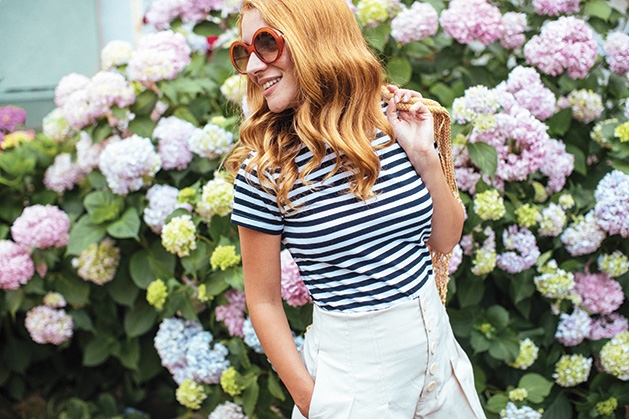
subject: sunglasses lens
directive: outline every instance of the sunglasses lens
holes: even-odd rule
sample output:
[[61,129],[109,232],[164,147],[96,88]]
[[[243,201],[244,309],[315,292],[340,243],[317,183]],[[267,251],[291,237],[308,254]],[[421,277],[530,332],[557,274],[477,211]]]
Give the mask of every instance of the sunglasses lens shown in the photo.
[[266,63],[270,63],[274,61],[278,58],[278,54],[279,50],[277,42],[275,36],[269,32],[263,31],[258,34],[254,40],[253,44],[256,52],[260,59]]
[[249,58],[249,53],[246,48],[242,45],[237,44],[232,47],[231,53],[234,63],[238,70],[242,72],[246,72],[246,69]]

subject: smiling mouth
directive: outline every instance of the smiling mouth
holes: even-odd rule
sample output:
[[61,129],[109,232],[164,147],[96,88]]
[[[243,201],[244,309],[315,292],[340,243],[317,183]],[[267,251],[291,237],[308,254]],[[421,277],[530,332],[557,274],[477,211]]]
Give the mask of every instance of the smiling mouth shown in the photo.
[[281,77],[276,79],[275,79],[265,82],[262,86],[263,89],[265,90],[269,88],[280,81]]

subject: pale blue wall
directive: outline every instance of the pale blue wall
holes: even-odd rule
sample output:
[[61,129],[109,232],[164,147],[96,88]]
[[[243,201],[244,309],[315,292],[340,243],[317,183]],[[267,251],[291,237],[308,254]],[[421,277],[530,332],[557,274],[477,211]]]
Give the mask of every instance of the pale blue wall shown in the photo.
[[126,40],[134,44],[139,36],[142,15],[150,0],[0,0],[0,107],[9,104],[25,108],[27,112],[27,126],[39,127],[43,117],[54,108],[54,88],[62,77],[73,72],[91,77],[100,69],[100,51],[105,44],[114,39]]

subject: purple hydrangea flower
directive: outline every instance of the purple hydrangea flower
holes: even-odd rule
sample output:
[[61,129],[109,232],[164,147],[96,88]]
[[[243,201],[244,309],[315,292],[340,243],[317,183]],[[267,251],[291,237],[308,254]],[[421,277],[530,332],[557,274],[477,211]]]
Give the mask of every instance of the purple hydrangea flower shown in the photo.
[[532,37],[524,47],[524,53],[527,63],[535,66],[543,72],[550,75],[557,76],[567,70],[570,78],[577,79],[584,78],[593,66],[597,57],[597,46],[593,32],[583,21],[577,18],[561,16],[558,20],[550,22],[543,26],[540,34]]
[[535,237],[529,230],[523,227],[519,229],[517,225],[513,225],[503,231],[503,245],[507,251],[496,256],[496,260],[497,266],[505,271],[513,274],[522,272],[534,265],[540,255],[539,249],[537,245]]
[[629,175],[618,170],[614,170],[604,176],[597,186],[594,192],[596,203],[593,211],[596,217],[596,222],[600,227],[611,235],[615,234],[619,234],[624,238],[629,237]]
[[502,14],[498,8],[489,3],[485,0],[452,0],[449,4],[447,9],[443,11],[440,18],[440,22],[446,33],[462,44],[469,44],[476,40],[480,41],[483,45],[487,45],[497,40],[502,36],[503,30]]
[[154,0],[150,5],[145,14],[144,18],[146,23],[153,26],[158,29],[163,30],[169,28],[172,21],[180,17],[183,22],[191,22],[196,23],[207,19],[209,11],[214,10],[221,10],[224,0]]
[[20,125],[25,123],[26,119],[26,111],[22,108],[11,106],[0,107],[0,133],[9,133],[13,132],[16,126]]
[[56,206],[50,205],[45,206],[37,204],[25,208],[22,213],[14,222],[11,228],[11,233],[14,241],[20,244],[41,249],[52,247],[60,248],[66,245],[68,241],[68,233],[70,225],[70,221],[68,215]]
[[568,347],[575,346],[582,342],[585,338],[589,336],[592,322],[587,312],[577,307],[576,307],[570,315],[563,313],[560,316],[560,321],[556,330],[555,337],[559,342]]
[[31,258],[30,253],[28,248],[9,240],[0,240],[0,289],[5,290],[14,290],[27,283],[35,272],[34,262]]

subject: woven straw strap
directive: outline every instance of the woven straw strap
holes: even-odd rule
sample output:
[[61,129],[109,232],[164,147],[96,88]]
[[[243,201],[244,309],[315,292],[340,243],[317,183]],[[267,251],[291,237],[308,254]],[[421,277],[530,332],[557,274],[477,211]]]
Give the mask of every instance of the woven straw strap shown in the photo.
[[[459,198],[459,193],[455,177],[451,143],[450,118],[448,110],[432,99],[412,97],[409,102],[402,102],[396,104],[398,110],[408,111],[412,105],[420,101],[424,104],[433,115],[435,140],[437,144],[442,169],[447,182],[451,190],[455,197]],[[449,263],[451,254],[444,254],[430,249],[436,285],[443,303],[445,304],[449,279]],[[387,88],[383,86],[382,91],[382,98],[388,101],[394,96]]]

